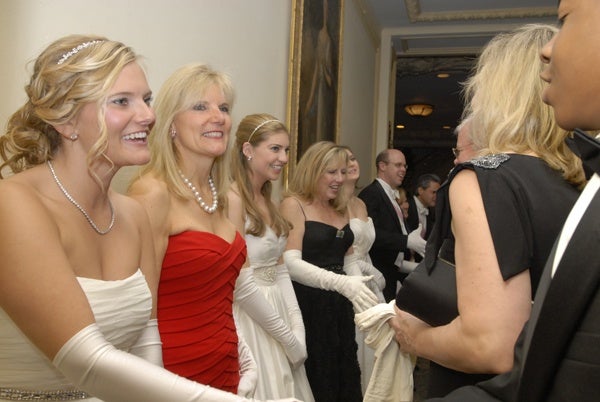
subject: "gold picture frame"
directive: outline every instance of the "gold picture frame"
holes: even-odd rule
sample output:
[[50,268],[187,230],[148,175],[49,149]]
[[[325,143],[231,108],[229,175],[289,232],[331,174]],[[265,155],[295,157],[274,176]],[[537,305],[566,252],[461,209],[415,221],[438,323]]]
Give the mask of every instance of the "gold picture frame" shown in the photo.
[[290,154],[287,171],[292,171],[305,150],[315,142],[323,140],[338,141],[340,121],[341,78],[343,34],[344,0],[293,0],[292,9],[290,43],[290,55],[288,75],[288,100],[287,104],[288,126],[290,133]]

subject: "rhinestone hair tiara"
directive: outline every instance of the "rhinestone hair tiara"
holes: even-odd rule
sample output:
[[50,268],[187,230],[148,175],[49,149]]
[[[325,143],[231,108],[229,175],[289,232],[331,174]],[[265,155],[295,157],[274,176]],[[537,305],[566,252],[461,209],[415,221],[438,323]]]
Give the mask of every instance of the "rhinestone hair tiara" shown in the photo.
[[76,54],[83,49],[84,49],[94,44],[103,42],[101,41],[103,40],[94,40],[86,42],[85,42],[78,45],[68,52],[63,54],[57,63],[59,65],[63,63],[71,57]]
[[279,122],[279,120],[275,119],[272,119],[264,121],[257,126],[252,132],[248,138],[247,142],[250,142],[252,138],[256,131],[266,124],[272,122]]

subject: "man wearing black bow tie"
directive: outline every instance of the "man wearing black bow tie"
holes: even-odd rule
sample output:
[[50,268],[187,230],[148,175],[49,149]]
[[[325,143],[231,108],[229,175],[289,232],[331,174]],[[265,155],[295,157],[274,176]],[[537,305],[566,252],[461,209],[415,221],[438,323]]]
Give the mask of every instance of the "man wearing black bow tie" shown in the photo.
[[[548,401],[597,401],[600,397],[600,251],[600,142],[580,130],[575,130],[573,139],[568,141],[569,145],[582,159],[591,178],[570,213],[550,255],[536,294],[530,319],[517,342],[513,370],[472,387],[462,387],[441,400],[448,401],[512,401],[525,402]],[[541,76],[549,84],[542,99],[553,107],[558,125],[571,131],[579,127],[587,130],[600,130],[600,23],[600,2],[596,0],[562,0],[559,4],[558,15],[562,26],[560,31],[544,48],[541,55],[547,65]]]

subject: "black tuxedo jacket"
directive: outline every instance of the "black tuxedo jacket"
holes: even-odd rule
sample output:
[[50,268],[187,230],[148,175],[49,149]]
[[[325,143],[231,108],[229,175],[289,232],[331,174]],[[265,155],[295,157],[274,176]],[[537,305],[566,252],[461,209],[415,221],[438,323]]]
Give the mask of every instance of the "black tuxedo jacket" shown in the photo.
[[[600,191],[598,191],[588,207],[567,246],[553,278],[546,290],[541,283],[536,295],[531,317],[520,336],[515,349],[515,364],[510,372],[473,386],[460,388],[444,398],[437,398],[430,401],[454,401],[458,402],[495,401],[536,402],[541,401],[572,402],[598,401],[600,397],[600,254]],[[553,250],[543,275],[548,275],[555,255]]]
[[369,253],[374,266],[382,272],[386,281],[386,286],[383,291],[384,296],[387,302],[394,299],[396,294],[397,280],[403,280],[406,275],[399,273],[397,268],[394,263],[399,252],[406,250],[408,236],[403,234],[396,210],[379,182],[375,179],[371,184],[364,188],[358,195],[365,203],[367,208],[368,214],[372,219],[375,228],[376,236],[374,243]]
[[[418,228],[419,222],[418,210],[414,196],[410,196],[412,197],[408,197],[409,208],[408,212],[408,216],[407,220],[409,233],[414,230]],[[428,208],[429,212],[426,218],[426,228],[425,239],[428,239],[434,224],[434,208]]]

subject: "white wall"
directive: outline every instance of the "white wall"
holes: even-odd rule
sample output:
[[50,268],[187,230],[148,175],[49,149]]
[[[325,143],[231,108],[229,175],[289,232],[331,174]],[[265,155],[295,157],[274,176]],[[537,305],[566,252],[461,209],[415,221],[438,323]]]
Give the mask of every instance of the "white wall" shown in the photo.
[[[286,119],[287,73],[291,2],[278,0],[101,0],[0,0],[0,87],[2,91],[0,98],[0,121],[4,127],[7,119],[25,100],[23,87],[28,78],[30,69],[25,69],[26,62],[36,57],[47,44],[64,35],[74,33],[96,33],[126,43],[144,56],[151,88],[156,92],[168,75],[178,67],[188,62],[202,61],[230,74],[236,89],[236,99],[233,110],[234,129],[242,117],[249,113],[264,112]],[[128,175],[126,170],[120,177]]]
[[357,158],[361,168],[361,176],[358,184],[363,187],[372,181],[375,175],[374,154],[375,129],[374,125],[375,113],[375,84],[377,51],[373,44],[355,1],[345,0],[344,30],[342,60],[342,76],[341,117],[339,143],[349,146]]
[[[7,119],[25,100],[23,88],[31,72],[26,63],[35,58],[47,44],[64,35],[75,33],[89,33],[100,34],[127,44],[145,57],[151,88],[156,92],[169,74],[183,64],[194,61],[206,62],[232,76],[237,95],[233,110],[234,129],[242,117],[249,113],[266,112],[285,120],[288,80],[288,62],[292,0],[16,0],[0,0],[0,89],[0,124],[4,130]],[[341,119],[341,143],[351,146],[357,155],[363,171],[363,180],[370,181],[370,171],[373,143],[375,53],[354,1],[345,0],[345,30],[343,48]],[[116,188],[121,191],[130,172],[126,170],[117,179]]]

